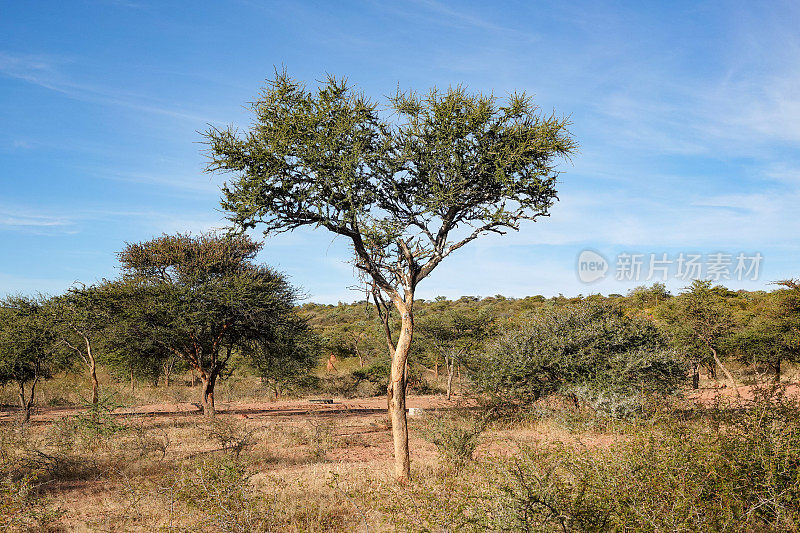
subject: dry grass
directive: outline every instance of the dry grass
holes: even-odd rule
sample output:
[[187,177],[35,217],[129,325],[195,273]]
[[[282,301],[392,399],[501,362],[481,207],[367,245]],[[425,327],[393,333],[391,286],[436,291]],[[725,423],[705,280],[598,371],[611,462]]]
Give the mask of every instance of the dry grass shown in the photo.
[[[0,423],[0,475],[4,484],[0,493],[0,524],[16,531],[409,531],[480,530],[503,521],[513,504],[504,489],[513,486],[509,466],[531,450],[575,450],[575,457],[598,458],[598,468],[644,438],[655,439],[661,429],[628,423],[611,423],[576,414],[549,414],[513,424],[489,426],[481,435],[471,461],[456,471],[441,462],[438,448],[423,436],[432,430],[443,430],[430,421],[440,415],[435,412],[410,420],[413,480],[409,486],[398,486],[392,479],[392,441],[386,414],[377,408],[385,404],[384,398],[348,403],[349,409],[314,407],[304,401],[273,403],[274,411],[263,410],[253,394],[249,403],[231,404],[211,423],[196,412],[182,413],[151,391],[136,398],[142,405],[159,399],[168,413],[119,415],[83,413],[50,407],[24,428],[9,416]],[[543,453],[536,461],[565,461],[570,457]],[[435,399],[415,398],[426,405],[441,406]],[[680,456],[665,455],[678,462]]]
[[[366,518],[348,492],[380,484],[391,484],[391,434],[383,413],[325,415],[320,413],[278,416],[221,414],[211,423],[198,414],[157,416],[106,417],[93,426],[90,414],[58,418],[63,411],[57,411],[54,417],[39,415],[42,421],[22,428],[12,419],[0,425],[4,475],[17,480],[27,471],[36,477],[31,499],[64,513],[48,528],[75,531],[149,531],[220,530],[221,526],[209,517],[209,511],[180,492],[178,485],[222,460],[245,466],[248,497],[271,518],[269,523],[259,523],[265,530],[296,531],[338,531],[358,528]],[[420,462],[435,462],[435,453],[429,444],[414,438],[415,459]]]

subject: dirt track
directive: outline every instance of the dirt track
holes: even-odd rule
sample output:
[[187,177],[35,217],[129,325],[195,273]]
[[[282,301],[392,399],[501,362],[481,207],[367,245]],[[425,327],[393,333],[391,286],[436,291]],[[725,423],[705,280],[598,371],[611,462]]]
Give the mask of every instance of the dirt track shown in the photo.
[[[236,415],[242,418],[287,417],[308,415],[323,416],[327,415],[368,416],[384,413],[386,409],[386,397],[379,397],[356,399],[333,399],[333,404],[313,403],[309,399],[295,400],[285,400],[265,402],[245,402],[217,403],[217,413],[224,415]],[[116,416],[124,417],[132,416],[171,417],[200,415],[201,411],[196,403],[160,403],[115,409],[112,413]],[[34,423],[45,423],[64,417],[78,414],[80,409],[72,407],[44,407],[36,409],[30,420]],[[412,408],[435,409],[455,406],[457,401],[448,401],[440,396],[408,396],[407,407]],[[18,415],[19,408],[5,405],[0,415],[0,422],[12,419]]]
[[[337,415],[351,417],[380,415],[386,411],[386,397],[379,397],[352,399],[334,398],[331,404],[313,402],[308,399],[269,401],[265,402],[218,402],[217,413],[224,415],[234,415],[246,419],[254,419],[272,417],[332,416]],[[197,416],[202,414],[198,403],[158,403],[116,409],[112,412],[115,416],[124,417],[134,416],[167,417]],[[686,399],[692,402],[708,405],[718,400],[753,400],[753,386],[740,386],[735,389],[722,385],[716,386],[704,387],[696,391],[687,391]],[[458,397],[449,402],[442,396],[427,395],[423,396],[410,395],[407,399],[407,408],[438,409],[452,407],[458,404]],[[42,407],[35,409],[31,423],[45,423],[82,412],[80,408],[72,407]],[[11,421],[19,415],[19,407],[5,405],[0,412],[0,422]],[[785,392],[788,397],[800,398],[800,385],[791,384],[786,386]]]

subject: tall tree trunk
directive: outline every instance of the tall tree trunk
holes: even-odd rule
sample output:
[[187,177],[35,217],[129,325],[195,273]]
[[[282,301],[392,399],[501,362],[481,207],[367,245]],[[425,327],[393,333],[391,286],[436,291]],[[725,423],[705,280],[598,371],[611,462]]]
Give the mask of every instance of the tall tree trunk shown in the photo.
[[390,382],[388,388],[388,404],[392,427],[395,463],[395,474],[399,483],[407,483],[410,479],[410,460],[408,442],[408,432],[406,408],[406,364],[413,334],[413,319],[410,308],[402,304],[397,306],[401,316],[401,329],[392,359]]
[[19,386],[19,396],[20,404],[22,411],[23,422],[27,422],[30,420],[31,410],[31,402],[27,402],[24,388],[24,384],[20,383]]
[[94,358],[90,356],[90,366],[89,368],[90,372],[90,376],[92,384],[92,397],[91,401],[93,406],[97,406],[99,403],[99,384],[96,371],[96,363]]
[[452,386],[455,370],[454,360],[451,358],[446,359],[447,369],[448,374],[447,377],[447,399],[450,400],[452,395]]
[[23,422],[29,422],[31,414],[32,400],[29,403],[26,399],[26,397],[23,383],[19,383],[19,395],[20,405],[22,409],[22,414]]
[[735,381],[732,375],[719,358],[716,351],[713,347],[710,347],[716,364],[723,372],[729,381],[732,388],[733,388],[737,395],[739,395],[738,389]]
[[212,372],[207,375],[201,374],[202,388],[201,405],[202,403],[203,412],[207,417],[212,418],[215,416],[214,389],[215,388],[216,374]]
[[29,393],[29,398],[26,398],[24,382],[18,382],[19,388],[19,397],[23,413],[23,423],[26,423],[30,421],[32,407],[34,402],[36,385],[37,385],[39,378],[39,365],[37,362],[34,378],[32,381]]
[[85,342],[88,367],[89,367],[89,372],[92,385],[92,397],[91,401],[93,406],[97,406],[99,402],[99,384],[96,372],[96,361],[92,351],[91,344],[89,338],[84,335],[83,338]]

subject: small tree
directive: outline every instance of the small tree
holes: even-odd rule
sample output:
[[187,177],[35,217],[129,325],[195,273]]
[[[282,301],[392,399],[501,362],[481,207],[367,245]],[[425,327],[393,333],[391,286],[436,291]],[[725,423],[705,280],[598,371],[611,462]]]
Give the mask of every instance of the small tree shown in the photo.
[[[254,356],[264,349],[277,349],[281,335],[293,334],[305,329],[305,324],[292,312],[296,293],[283,276],[268,267],[252,262],[261,247],[244,234],[234,235],[209,233],[194,237],[187,235],[165,236],[141,243],[129,244],[119,255],[125,279],[112,284],[121,311],[116,315],[126,321],[126,327],[140,340],[127,346],[132,357],[151,357],[148,346],[159,345],[163,354],[172,354],[182,359],[198,373],[203,384],[201,399],[203,411],[208,417],[215,414],[214,390],[217,380],[229,367],[234,351],[245,357]],[[301,350],[280,352],[290,359],[305,356]]]
[[428,314],[421,318],[419,328],[421,335],[435,353],[436,357],[441,357],[447,370],[447,399],[450,400],[452,395],[452,384],[456,365],[463,365],[465,357],[484,341],[489,333],[491,324],[491,318],[487,313],[476,310],[461,310],[450,309]]
[[[131,296],[130,292],[120,290],[120,285],[110,283],[108,288],[113,290],[114,296],[113,315],[116,319],[103,331],[106,347],[104,361],[119,379],[129,378],[133,389],[135,380],[144,380],[155,385],[163,378],[165,386],[169,386],[172,373],[176,370],[187,370],[188,366],[185,361],[172,352],[161,342],[149,335],[143,334],[140,328],[132,325],[139,317],[138,313],[141,309],[141,302],[136,301],[135,297],[128,301],[127,296]],[[125,301],[125,305],[119,304]]]
[[53,299],[52,303],[59,325],[59,340],[65,346],[81,361],[89,376],[92,388],[91,401],[92,405],[96,407],[99,403],[99,383],[97,375],[98,354],[96,350],[102,342],[104,330],[113,319],[109,306],[110,302],[108,290],[105,285],[88,286],[79,285],[69,289],[66,294]]
[[304,321],[292,315],[284,323],[275,325],[270,331],[266,331],[262,337],[255,341],[249,353],[249,362],[263,382],[270,383],[276,398],[280,396],[282,388],[296,380],[314,366],[319,350],[317,337]]
[[724,372],[732,387],[736,386],[733,376],[719,358],[718,351],[733,327],[733,319],[731,310],[725,298],[728,291],[722,286],[713,287],[710,280],[695,280],[686,290],[659,309],[659,316],[667,325],[675,346],[686,354],[692,367],[693,388],[699,388],[699,367],[712,361]]
[[770,367],[776,382],[780,382],[783,361],[797,361],[800,356],[800,288],[792,285],[792,280],[777,283],[783,288],[773,292],[756,296],[751,304],[750,309],[742,325],[729,341],[732,347],[744,361],[760,363]]
[[47,310],[43,300],[21,297],[10,297],[0,301],[0,384],[14,382],[18,387],[18,395],[22,411],[23,421],[28,422],[35,399],[36,388],[39,381],[52,377],[53,373],[66,366],[66,359],[58,348],[57,337],[52,316]]
[[651,310],[671,298],[672,296],[663,283],[656,282],[651,286],[638,286],[628,292],[627,297],[628,303],[635,309],[642,311]]
[[373,286],[376,300],[387,299],[400,316],[401,326],[396,339],[385,329],[391,360],[391,376],[387,391],[393,432],[396,477],[403,483],[409,479],[410,469],[405,401],[407,360],[414,330],[414,299],[417,286],[450,254],[482,235],[520,228],[520,222],[546,216],[556,199],[556,159],[575,151],[566,119],[542,116],[526,94],[513,94],[502,104],[493,96],[471,94],[461,87],[421,95],[399,93],[387,102],[395,121],[391,123],[380,118],[377,104],[354,91],[344,80],[330,78],[313,91],[279,72],[252,106],[256,122],[244,136],[233,129],[208,131],[210,171],[235,171],[236,177],[224,187],[222,204],[235,224],[246,229],[262,223],[266,235],[306,226],[323,227],[351,243],[357,268]]

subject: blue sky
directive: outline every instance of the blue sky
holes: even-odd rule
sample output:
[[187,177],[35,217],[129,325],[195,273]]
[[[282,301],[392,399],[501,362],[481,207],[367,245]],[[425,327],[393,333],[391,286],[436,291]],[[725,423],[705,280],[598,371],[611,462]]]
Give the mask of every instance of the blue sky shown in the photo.
[[[580,153],[562,168],[559,202],[548,219],[523,226],[519,233],[480,240],[456,253],[419,287],[419,296],[623,293],[639,283],[615,279],[615,259],[622,253],[676,257],[681,253],[763,255],[758,280],[722,280],[731,288],[767,288],[770,281],[800,275],[800,33],[800,9],[796,3],[706,2],[669,3],[368,1],[316,2],[267,1],[193,2],[136,0],[0,2],[0,293],[57,293],[77,281],[89,283],[117,275],[115,254],[128,241],[140,241],[165,232],[203,231],[226,224],[218,205],[221,177],[203,174],[202,133],[208,124],[248,126],[250,119],[245,107],[277,65],[301,80],[313,81],[329,73],[344,75],[377,100],[400,88],[420,90],[457,83],[501,96],[515,90],[533,93],[541,109],[571,116]],[[314,301],[329,303],[359,299],[346,243],[320,230],[303,230],[267,240],[260,259],[283,270]],[[611,263],[607,277],[592,284],[581,283],[576,272],[577,255],[586,248],[598,252]],[[674,291],[688,283],[670,273],[668,287]]]

